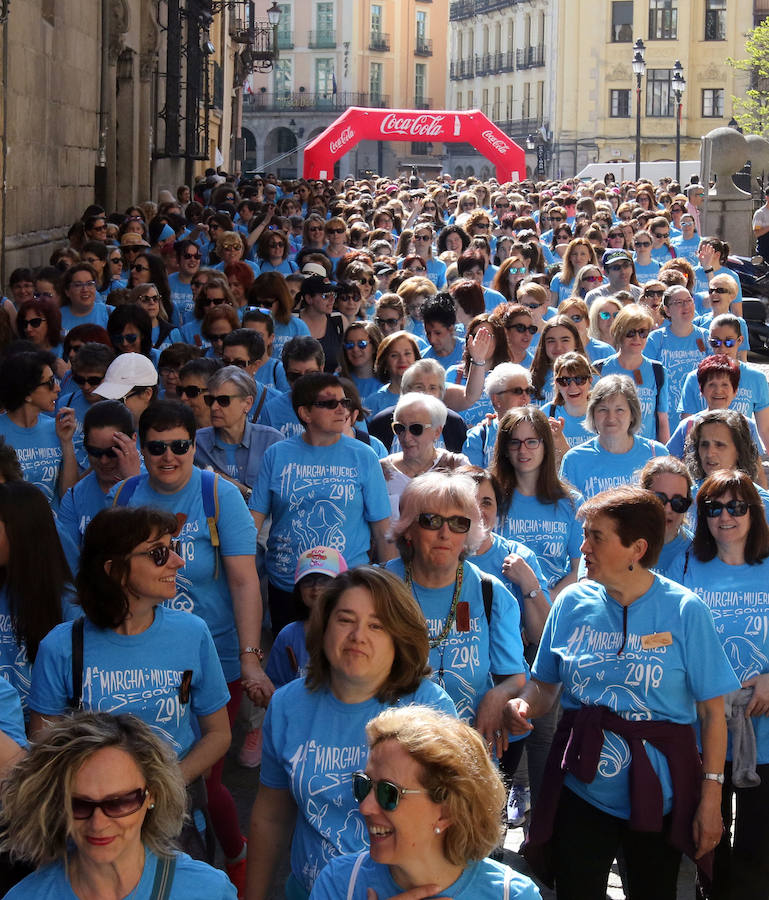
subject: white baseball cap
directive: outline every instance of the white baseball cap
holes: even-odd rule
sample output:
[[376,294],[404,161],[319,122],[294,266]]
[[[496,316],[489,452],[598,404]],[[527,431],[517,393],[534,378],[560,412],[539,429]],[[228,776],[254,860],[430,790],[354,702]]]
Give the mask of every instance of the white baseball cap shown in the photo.
[[135,353],[126,353],[120,355],[111,363],[106,372],[102,383],[94,389],[94,393],[106,399],[115,400],[122,399],[135,388],[155,386],[158,382],[158,373],[153,364],[148,358],[141,354]]

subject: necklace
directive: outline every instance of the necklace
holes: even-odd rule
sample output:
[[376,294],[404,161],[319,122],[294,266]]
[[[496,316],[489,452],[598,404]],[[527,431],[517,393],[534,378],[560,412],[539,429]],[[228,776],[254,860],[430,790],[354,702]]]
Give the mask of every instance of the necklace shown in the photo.
[[[455,587],[449,612],[447,618],[441,631],[436,637],[429,640],[429,645],[430,649],[434,649],[444,642],[448,636],[455,622],[457,609],[462,586],[463,576],[463,568],[461,562],[457,568],[456,572]],[[405,571],[406,579],[406,585],[416,597],[413,587],[411,569],[407,564]]]

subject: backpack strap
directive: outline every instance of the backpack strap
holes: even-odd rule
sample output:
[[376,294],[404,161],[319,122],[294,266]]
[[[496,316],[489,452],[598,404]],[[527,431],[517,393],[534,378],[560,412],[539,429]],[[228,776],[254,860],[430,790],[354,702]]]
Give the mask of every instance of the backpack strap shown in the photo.
[[69,707],[73,710],[80,710],[82,705],[83,660],[84,654],[84,616],[79,616],[73,623],[71,635],[71,648],[72,696],[69,701]]
[[554,401],[550,405],[550,407],[548,415],[550,418],[555,418],[555,413],[557,409],[557,405]]
[[155,878],[153,884],[149,900],[167,900],[169,899],[173,883],[176,864],[176,855],[157,859]]
[[352,869],[346,895],[346,900],[353,900],[355,887],[360,868],[368,855],[368,851],[362,851],[358,856]]
[[659,362],[651,361],[656,385],[655,406],[655,429],[656,427],[656,417],[658,413],[659,405],[659,396],[661,388],[664,382],[664,366]]
[[491,624],[491,614],[493,602],[493,582],[485,573],[481,572],[480,574],[485,616],[490,627]]
[[217,524],[219,513],[218,482],[219,474],[206,470],[201,470],[201,484],[203,505],[211,542],[215,555],[215,569],[214,578],[218,579],[220,572],[220,541]]
[[592,363],[593,368],[597,371],[600,376],[601,373],[603,368],[604,360],[600,360]]
[[118,487],[114,496],[112,506],[117,507],[127,506],[136,490],[140,476],[131,476],[123,481]]
[[504,877],[504,881],[503,896],[504,900],[509,900],[512,881],[512,872],[510,868],[506,866]]
[[264,404],[268,389],[268,385],[263,385],[261,395],[256,407],[255,411],[251,417],[251,422],[256,423],[261,411]]

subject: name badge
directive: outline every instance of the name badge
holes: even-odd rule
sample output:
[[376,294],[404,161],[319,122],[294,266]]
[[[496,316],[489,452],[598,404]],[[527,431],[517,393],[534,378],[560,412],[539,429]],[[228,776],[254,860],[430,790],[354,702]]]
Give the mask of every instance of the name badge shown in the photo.
[[645,650],[649,650],[672,645],[672,634],[669,632],[661,632],[642,636],[641,639],[642,648]]

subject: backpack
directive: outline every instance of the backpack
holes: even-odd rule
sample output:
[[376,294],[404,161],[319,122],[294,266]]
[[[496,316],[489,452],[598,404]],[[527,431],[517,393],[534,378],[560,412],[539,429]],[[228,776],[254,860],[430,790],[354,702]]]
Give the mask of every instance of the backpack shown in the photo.
[[[220,572],[220,542],[217,525],[219,514],[218,483],[219,475],[207,470],[201,470],[201,489],[204,512],[215,557],[215,566],[214,579],[218,579]],[[119,486],[114,497],[112,507],[128,506],[142,476],[131,476]]]

